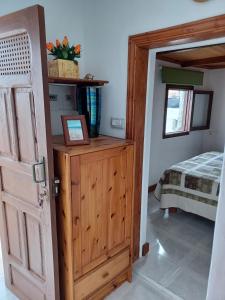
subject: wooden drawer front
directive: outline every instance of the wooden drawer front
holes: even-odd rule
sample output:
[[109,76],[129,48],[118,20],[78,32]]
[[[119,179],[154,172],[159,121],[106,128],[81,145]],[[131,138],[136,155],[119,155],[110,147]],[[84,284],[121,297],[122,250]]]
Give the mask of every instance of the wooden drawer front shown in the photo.
[[127,268],[129,267],[129,263],[130,259],[129,254],[129,249],[127,249],[127,250],[111,259],[108,263],[106,263],[101,267],[76,283],[75,284],[75,289],[74,293],[75,295],[75,299],[78,300],[84,299],[95,291],[109,282]]

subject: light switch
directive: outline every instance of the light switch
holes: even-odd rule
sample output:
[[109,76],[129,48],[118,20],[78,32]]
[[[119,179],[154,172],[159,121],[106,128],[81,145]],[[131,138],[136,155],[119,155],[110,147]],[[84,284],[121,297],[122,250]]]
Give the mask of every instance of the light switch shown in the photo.
[[124,129],[124,119],[120,118],[111,118],[111,127],[120,129]]

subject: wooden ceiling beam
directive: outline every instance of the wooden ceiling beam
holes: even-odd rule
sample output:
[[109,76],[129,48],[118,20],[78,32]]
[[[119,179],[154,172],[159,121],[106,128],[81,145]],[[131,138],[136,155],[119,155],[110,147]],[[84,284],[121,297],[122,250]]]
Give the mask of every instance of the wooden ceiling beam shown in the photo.
[[217,65],[212,65],[214,64],[210,65],[207,65],[195,66],[203,69],[211,69],[209,70],[218,69],[225,69],[225,64]]
[[180,63],[182,67],[186,67],[197,66],[210,65],[216,63],[225,63],[225,55],[223,56],[211,57],[200,59],[192,60],[181,62]]
[[181,65],[181,61],[178,60],[171,57],[168,57],[162,53],[161,55],[161,53],[157,53],[156,58],[158,60],[166,61],[172,63],[178,64]]

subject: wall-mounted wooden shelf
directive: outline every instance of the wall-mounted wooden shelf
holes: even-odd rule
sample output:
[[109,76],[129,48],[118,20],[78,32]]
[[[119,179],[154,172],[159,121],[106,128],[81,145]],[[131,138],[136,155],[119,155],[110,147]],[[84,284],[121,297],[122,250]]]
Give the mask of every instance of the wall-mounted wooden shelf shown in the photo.
[[103,80],[90,80],[82,79],[64,78],[52,77],[48,77],[48,83],[51,84],[59,84],[66,85],[66,84],[70,85],[87,86],[104,86],[102,85],[106,84],[110,82]]

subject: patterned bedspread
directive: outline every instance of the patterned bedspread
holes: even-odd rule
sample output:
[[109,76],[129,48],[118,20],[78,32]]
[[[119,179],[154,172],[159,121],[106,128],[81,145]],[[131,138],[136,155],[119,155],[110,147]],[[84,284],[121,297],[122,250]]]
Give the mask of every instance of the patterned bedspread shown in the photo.
[[214,206],[217,206],[220,184],[220,180],[223,158],[223,153],[217,152],[207,152],[187,160],[174,165],[165,171],[158,184],[155,193],[156,198],[161,199],[162,195],[171,194],[177,195],[194,200]]

